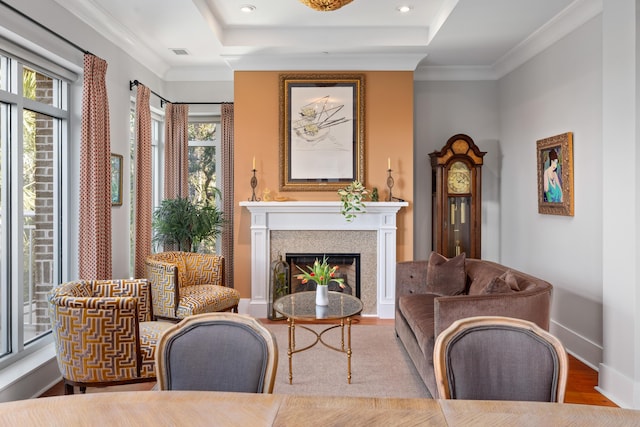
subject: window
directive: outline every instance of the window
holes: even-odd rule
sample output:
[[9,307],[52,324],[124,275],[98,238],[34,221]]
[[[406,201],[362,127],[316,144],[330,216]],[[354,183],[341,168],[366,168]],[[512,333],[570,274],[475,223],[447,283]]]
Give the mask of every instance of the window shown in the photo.
[[54,285],[61,282],[61,193],[60,189],[62,152],[66,149],[68,113],[68,82],[30,64],[24,63],[8,55],[0,55],[0,363],[30,348],[50,331],[47,294]]
[[[188,172],[189,198],[200,203],[216,205],[221,209],[221,194],[218,181],[220,160],[220,141],[218,137],[219,120],[209,119],[197,119],[191,118],[188,126],[189,142]],[[217,241],[205,248],[201,248],[202,252],[219,253],[220,247]]]
[[[218,132],[220,124],[219,117],[191,117],[188,126],[189,146],[188,173],[189,197],[197,202],[215,204],[221,209],[221,193],[219,189],[221,173],[220,164],[220,141],[218,137]],[[152,204],[155,208],[160,205],[163,193],[164,137],[164,119],[157,111],[152,110],[152,160],[153,194]],[[135,103],[132,102],[130,117],[131,171],[131,218],[130,228],[131,232],[130,261],[130,271],[134,273],[135,259],[135,159]],[[199,249],[202,251],[212,253],[220,253],[221,246],[217,240],[214,244]]]

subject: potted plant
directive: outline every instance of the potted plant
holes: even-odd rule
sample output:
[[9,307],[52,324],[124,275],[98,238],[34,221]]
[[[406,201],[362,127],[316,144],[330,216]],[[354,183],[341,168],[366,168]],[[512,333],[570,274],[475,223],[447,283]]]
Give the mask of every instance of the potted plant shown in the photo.
[[343,189],[339,189],[338,192],[342,204],[341,207],[341,212],[345,217],[348,222],[353,221],[358,213],[362,213],[366,212],[363,202],[366,198],[368,191],[360,181],[356,180]]
[[164,247],[172,245],[181,251],[196,252],[202,243],[214,241],[221,233],[224,222],[223,213],[214,205],[196,203],[187,198],[164,199],[153,213],[152,227],[154,231],[153,242],[156,246],[160,245]]

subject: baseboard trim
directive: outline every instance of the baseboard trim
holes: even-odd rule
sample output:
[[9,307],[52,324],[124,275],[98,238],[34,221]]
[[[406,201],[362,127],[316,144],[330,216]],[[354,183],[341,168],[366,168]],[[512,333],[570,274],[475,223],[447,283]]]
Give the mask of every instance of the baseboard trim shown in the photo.
[[598,372],[603,356],[603,347],[584,337],[572,330],[552,320],[551,319],[550,329],[550,333],[560,339],[566,350],[579,360]]

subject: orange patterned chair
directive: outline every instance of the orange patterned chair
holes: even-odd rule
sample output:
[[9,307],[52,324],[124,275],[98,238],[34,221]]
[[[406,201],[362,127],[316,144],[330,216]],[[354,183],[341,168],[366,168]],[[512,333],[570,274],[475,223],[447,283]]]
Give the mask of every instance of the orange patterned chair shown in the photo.
[[176,319],[183,319],[192,315],[211,312],[228,311],[236,311],[241,296],[237,290],[224,286],[223,282],[224,274],[224,257],[212,254],[194,253],[173,251],[149,255],[146,259],[146,265],[147,277],[151,285],[153,308],[153,314],[155,318]]
[[104,280],[67,282],[55,287],[49,294],[49,307],[58,365],[64,381],[65,394],[73,394],[76,385],[83,393],[88,386],[104,386],[149,381],[155,381],[155,350],[160,337],[174,323],[161,321],[152,321],[152,311],[149,282],[145,279],[133,280]]

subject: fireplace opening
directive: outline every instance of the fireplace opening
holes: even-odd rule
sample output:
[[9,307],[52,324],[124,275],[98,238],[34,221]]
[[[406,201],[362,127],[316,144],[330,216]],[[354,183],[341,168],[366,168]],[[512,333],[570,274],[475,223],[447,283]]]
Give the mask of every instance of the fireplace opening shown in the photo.
[[286,262],[289,266],[290,276],[289,293],[293,293],[305,291],[313,291],[316,287],[316,283],[312,281],[303,284],[301,279],[296,278],[300,272],[298,266],[304,270],[309,271],[316,259],[321,261],[326,255],[328,264],[332,266],[337,265],[336,277],[344,279],[344,288],[340,287],[338,283],[334,282],[329,283],[329,290],[333,291],[346,293],[360,298],[361,287],[360,286],[360,254],[344,253],[323,253],[319,254],[307,253],[286,253]]

